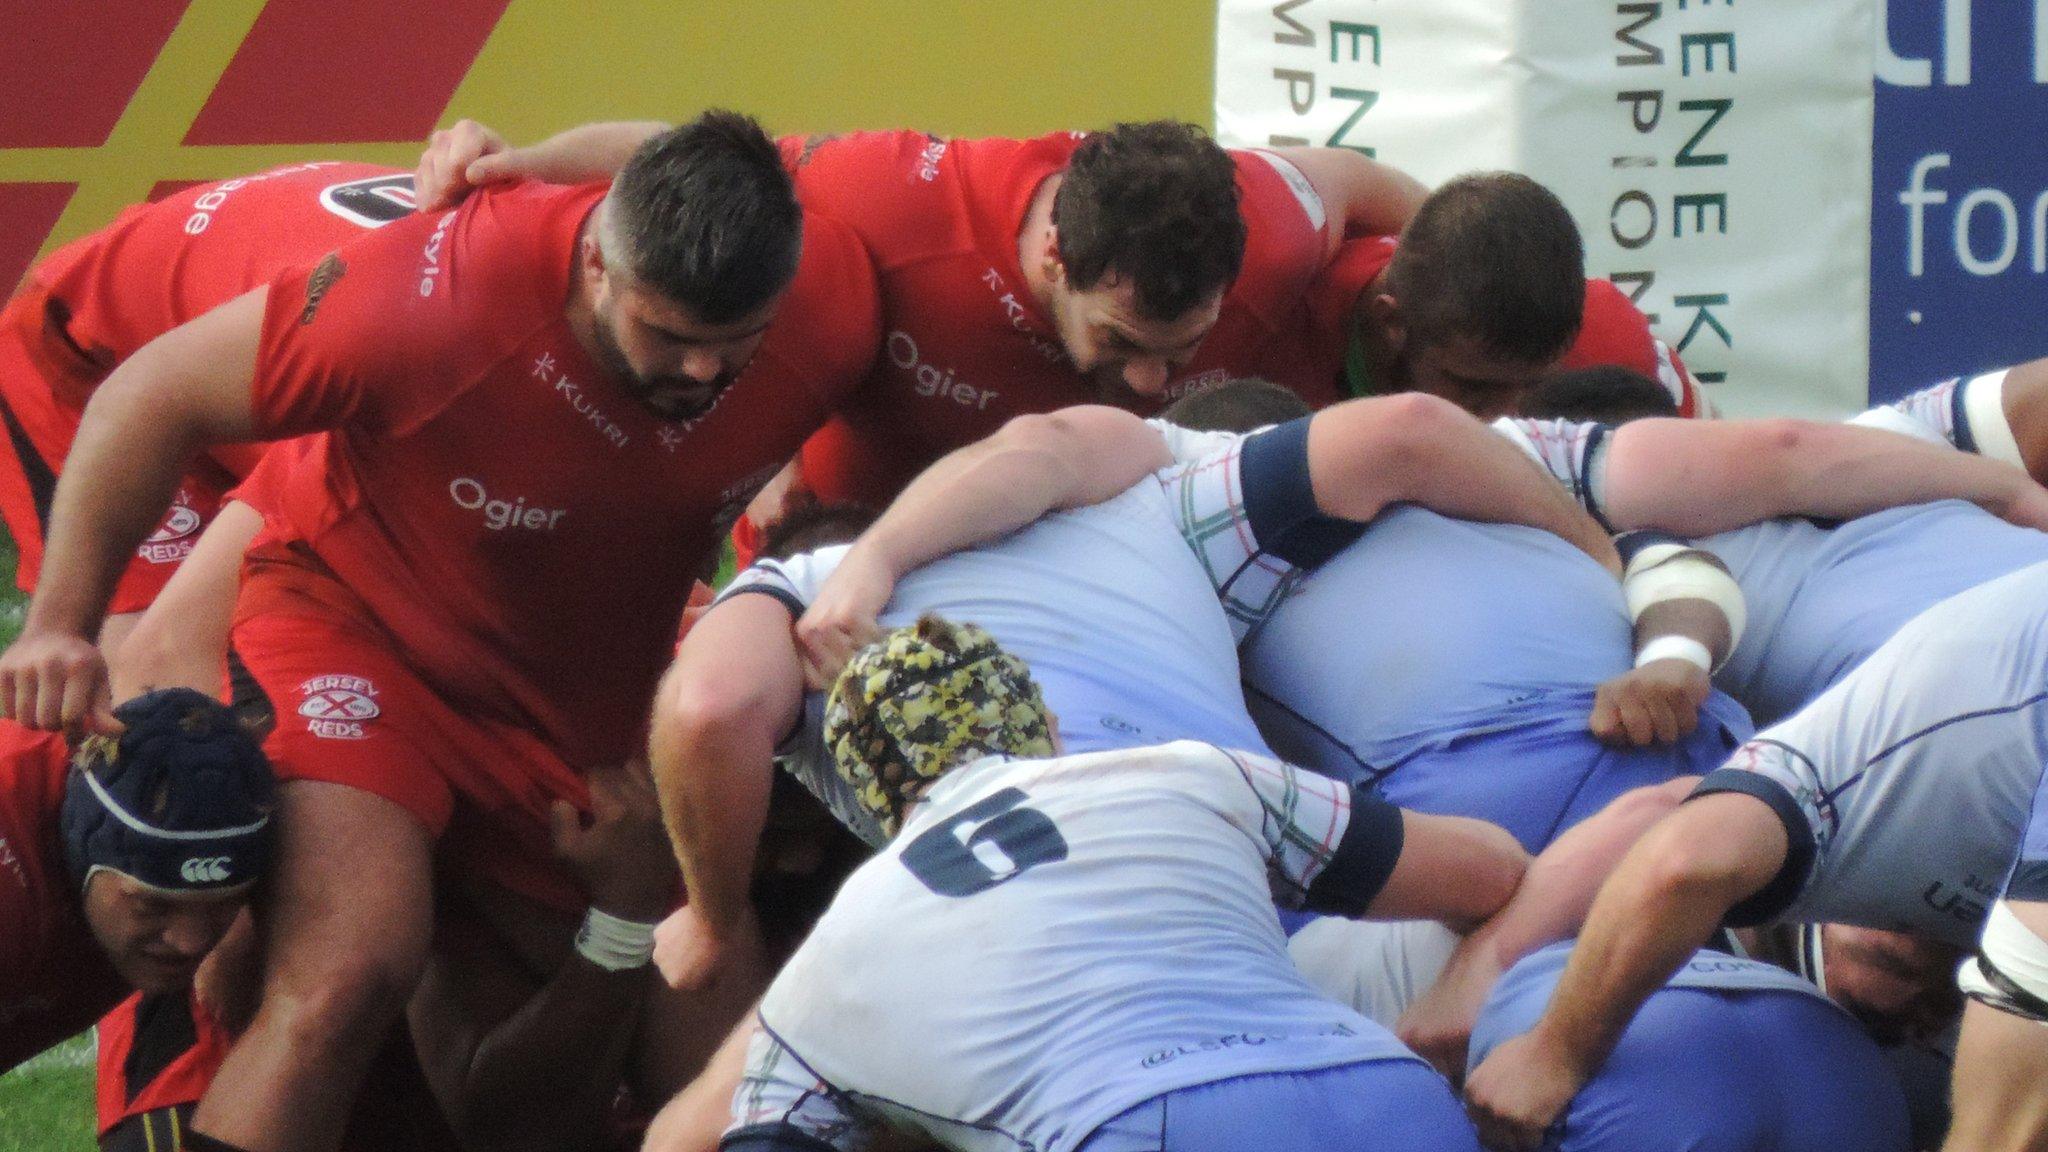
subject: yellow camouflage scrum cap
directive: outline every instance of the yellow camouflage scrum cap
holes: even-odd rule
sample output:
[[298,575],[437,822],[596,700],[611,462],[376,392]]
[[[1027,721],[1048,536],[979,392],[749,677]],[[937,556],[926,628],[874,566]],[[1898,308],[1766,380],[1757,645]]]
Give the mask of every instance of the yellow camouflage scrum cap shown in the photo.
[[839,774],[853,786],[860,801],[892,837],[900,828],[903,814],[945,771],[983,755],[1048,756],[1054,754],[1049,712],[1025,662],[1003,650],[985,630],[927,615],[914,625],[897,629],[854,655],[828,695],[823,734]]

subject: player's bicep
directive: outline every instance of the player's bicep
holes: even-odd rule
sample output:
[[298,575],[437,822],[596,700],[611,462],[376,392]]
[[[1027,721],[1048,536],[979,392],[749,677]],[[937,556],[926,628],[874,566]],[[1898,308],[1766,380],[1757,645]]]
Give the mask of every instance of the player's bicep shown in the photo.
[[1430,919],[1457,926],[1472,925],[1496,913],[1507,903],[1527,869],[1529,857],[1510,833],[1490,822],[1464,817],[1432,815],[1401,810],[1402,837],[1398,859],[1365,912],[1375,919]]
[[156,338],[141,349],[110,376],[88,405],[87,413],[126,410],[147,413],[151,419],[171,425],[196,444],[252,439],[261,435],[250,393],[267,291],[260,287]]

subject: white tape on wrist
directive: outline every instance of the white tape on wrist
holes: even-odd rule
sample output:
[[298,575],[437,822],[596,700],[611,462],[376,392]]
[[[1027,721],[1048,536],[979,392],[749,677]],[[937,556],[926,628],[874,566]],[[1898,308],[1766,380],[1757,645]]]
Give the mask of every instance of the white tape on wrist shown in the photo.
[[2003,408],[2002,395],[2007,369],[1977,376],[1960,385],[1963,391],[1962,410],[1979,455],[2025,469],[2025,464]]
[[608,971],[623,971],[646,966],[653,957],[655,924],[624,920],[592,907],[587,912],[575,940],[576,951],[592,963]]
[[1712,653],[1707,645],[1689,636],[1670,634],[1656,637],[1647,642],[1635,655],[1634,667],[1640,668],[1652,662],[1663,659],[1681,659],[1696,666],[1705,672],[1711,673],[1713,669]]
[[1624,578],[1624,593],[1631,620],[1637,622],[1652,605],[1672,600],[1701,599],[1715,605],[1723,614],[1730,630],[1730,652],[1740,642],[1746,623],[1746,607],[1739,585],[1730,574],[1701,551],[1680,544],[1658,543],[1638,551],[1628,563]]
[[[2003,898],[1992,903],[1982,932],[1979,957],[1965,959],[1958,972],[1958,984],[1963,994],[2040,1023],[2048,1024],[2041,1012],[2042,1001],[2048,1001],[2048,944],[2019,920]],[[2001,978],[2022,995],[2017,999],[1984,974],[1979,964],[1989,964]],[[2032,1004],[2020,1002],[2030,996]]]

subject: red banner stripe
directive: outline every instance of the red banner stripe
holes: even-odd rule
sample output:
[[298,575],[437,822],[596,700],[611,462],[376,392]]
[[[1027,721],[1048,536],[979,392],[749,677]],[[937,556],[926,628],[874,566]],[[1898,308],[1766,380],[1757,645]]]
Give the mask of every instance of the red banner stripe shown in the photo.
[[349,0],[270,0],[184,140],[191,145],[298,144],[424,140],[509,4],[507,0]]
[[104,143],[189,4],[189,0],[34,0],[0,5],[0,103],[0,148],[61,147],[95,147]]

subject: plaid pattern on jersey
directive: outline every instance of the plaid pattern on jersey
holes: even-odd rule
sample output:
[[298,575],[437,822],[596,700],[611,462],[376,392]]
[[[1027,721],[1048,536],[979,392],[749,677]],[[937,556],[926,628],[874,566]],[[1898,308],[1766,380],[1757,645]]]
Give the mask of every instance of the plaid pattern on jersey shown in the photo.
[[1252,529],[1245,505],[1241,463],[1243,438],[1201,460],[1167,469],[1157,476],[1168,494],[1179,532],[1208,575],[1240,646],[1248,642],[1284,601],[1304,575],[1298,567],[1263,550]]
[[1609,427],[1597,423],[1505,417],[1494,422],[1493,427],[1527,453],[1569,490],[1583,509],[1611,531],[1603,511],[1603,463]]
[[1218,749],[1234,766],[1258,800],[1262,813],[1261,835],[1267,850],[1269,879],[1275,901],[1289,908],[1302,908],[1310,888],[1336,853],[1350,819],[1351,805],[1348,789],[1338,782],[1279,761],[1239,751]]

